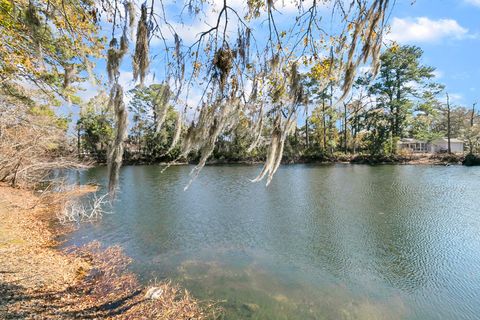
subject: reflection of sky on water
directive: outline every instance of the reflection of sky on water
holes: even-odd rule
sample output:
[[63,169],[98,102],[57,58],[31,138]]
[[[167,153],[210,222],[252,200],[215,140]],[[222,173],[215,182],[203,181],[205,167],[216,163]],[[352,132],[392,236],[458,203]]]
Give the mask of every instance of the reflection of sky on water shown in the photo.
[[[106,244],[121,243],[136,261],[133,267],[144,279],[174,277],[201,298],[227,299],[226,308],[239,318],[250,312],[250,316],[276,319],[284,313],[301,320],[307,317],[334,319],[341,318],[401,318],[426,319],[473,318],[480,310],[474,296],[480,292],[480,217],[477,213],[480,208],[478,169],[457,167],[404,166],[317,166],[298,165],[281,167],[270,187],[250,183],[247,179],[255,176],[259,168],[244,166],[214,166],[206,168],[188,191],[182,190],[189,178],[187,167],[174,167],[161,174],[158,166],[127,167],[122,169],[120,199],[115,205],[115,213],[96,225],[84,226],[74,236],[73,242],[78,243],[98,238]],[[104,176],[105,168],[98,168],[82,174],[82,181],[91,181]],[[243,304],[258,303],[258,309]]]

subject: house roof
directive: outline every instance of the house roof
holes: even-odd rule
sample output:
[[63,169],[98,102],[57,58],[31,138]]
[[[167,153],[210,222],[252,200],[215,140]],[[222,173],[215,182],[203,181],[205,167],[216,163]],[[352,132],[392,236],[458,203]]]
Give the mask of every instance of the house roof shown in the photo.
[[[463,145],[464,141],[456,138],[451,138],[450,141],[452,143],[462,143]],[[433,142],[433,143],[438,142],[436,143],[441,142],[448,142],[448,139],[446,138],[438,138],[440,139],[435,139]]]
[[412,138],[404,138],[402,139],[397,142],[398,144],[409,143],[426,143],[426,141],[414,139]]
[[[417,143],[427,143],[427,141],[414,139],[415,138],[403,138],[396,143],[398,144]],[[439,138],[434,140],[433,139],[432,143],[447,143],[449,139],[445,138]],[[464,143],[464,141],[456,138],[451,138],[450,141],[452,143]]]

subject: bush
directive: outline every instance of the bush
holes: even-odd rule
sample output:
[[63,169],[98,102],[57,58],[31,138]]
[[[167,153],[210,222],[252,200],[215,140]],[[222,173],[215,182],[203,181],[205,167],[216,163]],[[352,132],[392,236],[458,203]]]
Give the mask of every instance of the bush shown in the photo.
[[396,163],[400,161],[395,155],[376,155],[360,154],[352,158],[350,162],[356,164],[368,164],[372,165],[379,164],[385,164]]
[[480,164],[480,157],[477,155],[472,154],[468,154],[463,161],[462,164],[466,166],[479,166]]
[[350,162],[351,160],[351,155],[346,154],[342,152],[334,152],[333,156],[333,160],[337,162]]

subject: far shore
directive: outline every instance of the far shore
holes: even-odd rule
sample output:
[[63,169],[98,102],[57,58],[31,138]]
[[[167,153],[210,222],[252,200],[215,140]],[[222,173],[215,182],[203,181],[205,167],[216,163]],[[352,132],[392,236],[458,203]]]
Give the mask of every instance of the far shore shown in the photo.
[[[316,158],[298,158],[292,159],[285,156],[282,165],[301,164],[316,164],[320,165],[343,164],[389,165],[455,165],[460,165],[464,164],[466,155],[462,154],[420,154],[398,155],[366,155],[360,154],[354,155],[346,154],[336,154],[328,157]],[[195,165],[196,161],[181,161],[169,162],[164,160],[156,161],[152,161],[141,159],[132,159],[126,158],[123,165],[149,165],[172,166]],[[206,162],[206,166],[225,165],[262,165],[265,161],[261,159],[244,159],[240,160],[234,159],[212,159]],[[106,164],[99,161],[98,165]]]

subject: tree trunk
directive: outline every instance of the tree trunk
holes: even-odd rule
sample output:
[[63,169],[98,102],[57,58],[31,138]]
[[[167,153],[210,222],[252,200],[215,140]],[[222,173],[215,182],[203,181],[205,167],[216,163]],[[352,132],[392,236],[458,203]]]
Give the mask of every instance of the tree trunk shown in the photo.
[[308,116],[307,114],[305,121],[305,139],[306,147],[308,150],[310,143],[309,138],[308,121]]
[[402,118],[401,111],[401,102],[400,104],[401,98],[401,83],[399,70],[397,70],[396,75],[396,101],[395,124],[395,132],[394,137],[400,137],[401,135],[400,131],[401,125],[401,116]]
[[80,132],[80,128],[77,128],[77,151],[78,157],[80,160],[81,156],[81,145]]
[[322,98],[322,112],[323,130],[323,150],[325,153],[326,149],[326,134],[327,136],[326,127],[326,121],[325,104],[325,100],[326,99]]
[[357,107],[354,107],[354,113],[352,127],[351,125],[352,130],[353,148],[353,154],[356,154],[357,152],[357,133],[359,128],[358,127],[358,112]]
[[334,149],[333,144],[334,137],[333,136],[333,123],[331,115],[329,118],[329,142],[330,144],[329,149],[329,153],[332,154],[333,154]]
[[329,149],[330,154],[333,154],[333,126],[334,124],[332,119],[333,107],[333,84],[331,81],[330,86],[330,104],[329,109],[330,107],[329,124],[329,135],[330,151]]
[[297,125],[295,125],[294,136],[295,142],[295,144],[298,148],[298,129]]
[[471,116],[470,121],[470,129],[469,142],[470,152],[468,153],[473,154],[474,152],[474,145],[472,137],[474,124],[475,109],[476,103],[473,103],[472,108]]

